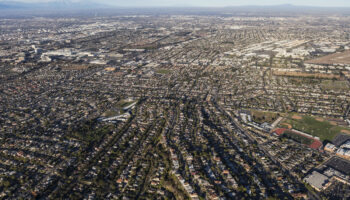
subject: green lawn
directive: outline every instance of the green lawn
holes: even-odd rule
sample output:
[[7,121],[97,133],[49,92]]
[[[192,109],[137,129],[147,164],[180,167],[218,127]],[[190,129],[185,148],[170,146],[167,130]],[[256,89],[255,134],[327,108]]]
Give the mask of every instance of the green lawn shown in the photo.
[[326,90],[330,90],[343,91],[347,91],[349,90],[349,86],[347,81],[341,81],[327,80],[323,80],[321,84],[321,87]]
[[121,109],[130,105],[136,102],[134,101],[130,101],[122,100],[115,104],[115,108],[116,107]]
[[277,113],[265,111],[251,110],[251,114],[252,114],[253,121],[260,123],[269,122],[267,123],[272,123],[280,116]]
[[327,121],[319,121],[314,118],[315,117],[307,116],[303,116],[301,120],[293,119],[292,119],[290,114],[290,117],[286,122],[292,125],[294,130],[295,129],[312,135],[319,137],[322,141],[327,140],[328,140],[332,141],[336,135],[340,133],[341,130],[350,130],[350,129],[345,127],[334,125]]
[[110,117],[115,116],[119,114],[120,114],[120,112],[115,110],[108,110],[110,111],[106,111],[103,115],[106,117]]
[[160,69],[156,71],[157,73],[164,74],[169,74],[172,72],[170,70],[164,69]]

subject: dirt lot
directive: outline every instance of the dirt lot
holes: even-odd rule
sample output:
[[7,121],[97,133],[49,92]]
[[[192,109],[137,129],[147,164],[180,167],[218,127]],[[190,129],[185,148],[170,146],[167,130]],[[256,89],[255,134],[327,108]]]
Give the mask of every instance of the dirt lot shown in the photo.
[[322,118],[316,117],[318,118],[314,118],[318,121],[323,122],[325,120]]
[[281,123],[281,125],[285,125],[285,126],[289,128],[287,129],[292,129],[292,125],[287,123]]
[[332,74],[314,73],[310,73],[296,72],[288,72],[284,71],[274,70],[273,73],[273,75],[278,76],[298,77],[303,78],[311,78],[328,79],[339,79],[341,78],[340,75]]
[[337,122],[333,121],[329,121],[330,124],[336,126],[337,126]]
[[302,119],[302,117],[298,115],[293,115],[292,118],[298,120]]
[[346,134],[350,134],[350,131],[348,130],[341,130],[341,132]]
[[307,61],[306,62],[306,63],[315,64],[350,64],[350,51],[346,51],[341,53],[336,53],[325,56],[318,58]]

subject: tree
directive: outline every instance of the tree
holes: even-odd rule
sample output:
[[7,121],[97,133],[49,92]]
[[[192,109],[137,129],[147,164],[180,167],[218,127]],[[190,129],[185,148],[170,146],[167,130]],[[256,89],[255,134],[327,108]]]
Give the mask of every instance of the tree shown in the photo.
[[7,188],[11,186],[11,183],[10,182],[6,180],[7,181],[5,181],[2,183],[5,188]]

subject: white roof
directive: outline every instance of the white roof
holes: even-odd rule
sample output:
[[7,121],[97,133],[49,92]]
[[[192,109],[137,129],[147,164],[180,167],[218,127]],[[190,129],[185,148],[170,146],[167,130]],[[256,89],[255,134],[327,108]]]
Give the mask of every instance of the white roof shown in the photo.
[[337,154],[345,156],[350,156],[350,149],[348,149],[340,148],[337,152]]
[[316,171],[313,171],[313,173],[305,178],[305,181],[314,187],[320,190],[322,189],[324,185],[328,182],[328,177]]
[[342,147],[340,148],[346,148],[350,149],[350,140],[348,140],[340,146]]
[[332,143],[327,143],[327,145],[323,148],[328,149],[335,149],[336,148],[335,145],[331,144]]

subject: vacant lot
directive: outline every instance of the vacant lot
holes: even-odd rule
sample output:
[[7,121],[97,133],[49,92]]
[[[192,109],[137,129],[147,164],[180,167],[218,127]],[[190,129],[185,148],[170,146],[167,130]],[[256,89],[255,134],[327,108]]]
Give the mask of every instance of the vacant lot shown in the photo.
[[306,61],[306,63],[315,64],[350,64],[350,51],[344,51],[346,52],[336,53],[332,54],[318,58]]
[[278,113],[271,112],[265,111],[251,110],[252,118],[253,116],[253,121],[260,123],[262,123],[267,122],[271,124],[272,123],[277,119],[279,115],[278,114]]
[[323,80],[321,84],[321,88],[323,88],[325,90],[330,90],[341,91],[345,91],[349,90],[349,85],[347,81],[341,81],[327,80]]
[[340,75],[334,74],[317,73],[313,73],[295,72],[289,72],[277,70],[274,70],[273,73],[273,75],[278,76],[296,77],[303,78],[307,78],[324,79],[340,79]]
[[342,133],[349,134],[350,136],[350,130],[343,130],[345,129],[341,130]]
[[326,120],[322,121],[310,116],[304,116],[303,115],[301,119],[295,119],[293,118],[294,114],[291,114],[285,122],[292,125],[293,129],[299,130],[306,133],[319,137],[322,141],[327,140],[333,140],[333,138],[343,130],[347,130],[350,131],[350,129],[345,127],[334,125],[327,121]]

